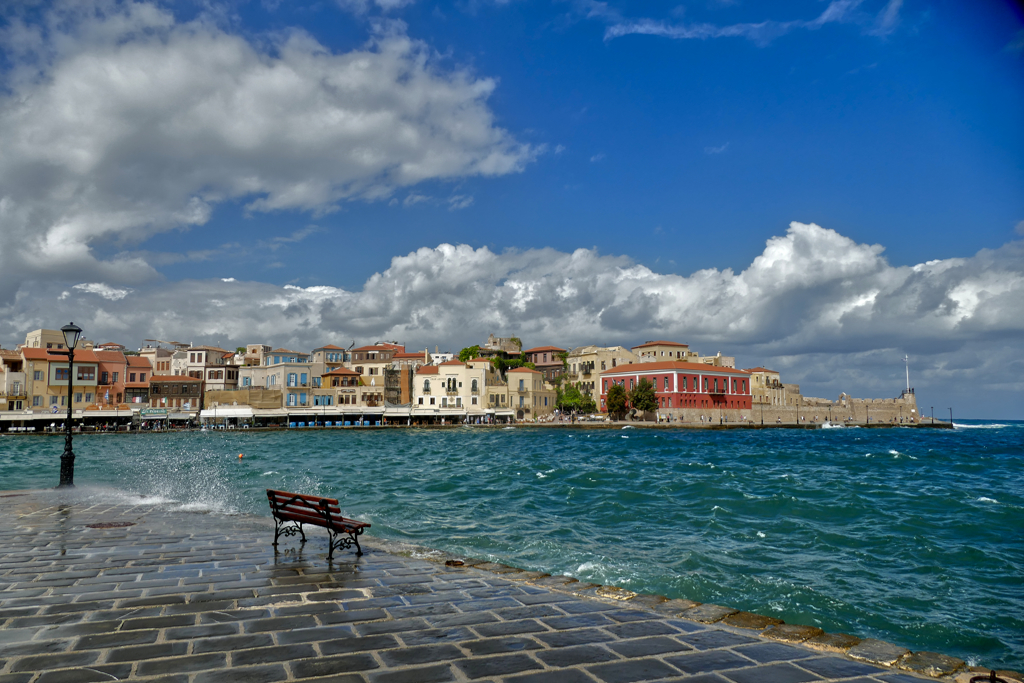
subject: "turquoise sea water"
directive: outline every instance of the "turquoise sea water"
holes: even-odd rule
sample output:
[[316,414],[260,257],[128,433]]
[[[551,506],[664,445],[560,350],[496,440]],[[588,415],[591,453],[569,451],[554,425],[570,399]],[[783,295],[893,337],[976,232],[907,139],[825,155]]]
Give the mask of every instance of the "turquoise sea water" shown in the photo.
[[[243,432],[82,436],[75,439],[77,485],[103,498],[139,498],[208,514],[267,514],[265,487],[336,496],[347,515],[372,522],[374,535],[629,589],[722,604],[839,632],[882,638],[909,648],[957,655],[975,664],[1024,670],[1024,422],[974,423],[951,430],[877,429],[771,430],[544,429],[540,428],[422,430]],[[63,438],[50,436],[0,436],[0,490],[46,487],[56,484]]]

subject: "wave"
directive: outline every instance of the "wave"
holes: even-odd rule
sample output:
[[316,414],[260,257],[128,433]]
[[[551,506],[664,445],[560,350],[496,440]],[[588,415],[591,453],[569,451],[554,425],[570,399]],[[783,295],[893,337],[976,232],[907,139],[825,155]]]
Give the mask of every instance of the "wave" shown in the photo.
[[1002,423],[982,424],[977,424],[979,425],[956,423],[954,421],[953,425],[955,429],[999,429],[1012,427],[1012,425]]

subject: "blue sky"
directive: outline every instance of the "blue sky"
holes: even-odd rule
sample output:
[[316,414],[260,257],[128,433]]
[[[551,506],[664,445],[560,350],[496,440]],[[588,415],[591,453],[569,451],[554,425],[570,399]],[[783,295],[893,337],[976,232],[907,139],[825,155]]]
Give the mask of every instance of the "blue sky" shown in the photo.
[[[442,4],[413,0],[325,0],[318,2],[136,3],[97,1],[8,5],[0,14],[3,78],[0,117],[0,344],[13,347],[33,326],[57,327],[70,315],[96,336],[135,345],[151,335],[234,345],[257,341],[302,346],[393,338],[418,346],[459,348],[492,333],[516,333],[535,344],[627,344],[666,337],[739,357],[742,365],[775,365],[810,394],[896,395],[905,352],[918,359],[919,386],[992,415],[1024,417],[1021,350],[1024,288],[1024,18],[1015,3],[818,0],[766,3],[714,0],[676,4],[511,0]],[[968,379],[988,382],[989,391],[963,388]]]

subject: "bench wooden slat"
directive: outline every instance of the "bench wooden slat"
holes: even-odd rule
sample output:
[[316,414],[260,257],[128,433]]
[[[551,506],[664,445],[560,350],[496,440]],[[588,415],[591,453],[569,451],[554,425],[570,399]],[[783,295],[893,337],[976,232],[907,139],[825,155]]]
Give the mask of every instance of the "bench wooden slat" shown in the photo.
[[[321,526],[326,526],[326,520],[322,515],[318,515],[313,512],[306,513],[293,511],[282,511],[278,510],[277,516],[282,519]],[[365,528],[370,526],[370,524],[341,517],[331,517],[331,525],[340,528]]]
[[323,500],[327,501],[329,505],[337,506],[340,502],[336,499],[328,498],[324,496],[317,496],[302,494],[297,494],[283,491],[267,489],[268,496],[272,494],[276,499],[285,502],[295,498],[318,504]]

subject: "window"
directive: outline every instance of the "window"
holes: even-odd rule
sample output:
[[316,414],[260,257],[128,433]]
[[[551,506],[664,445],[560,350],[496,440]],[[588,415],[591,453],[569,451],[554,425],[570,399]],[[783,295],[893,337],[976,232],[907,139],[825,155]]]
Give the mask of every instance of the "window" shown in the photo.
[[430,384],[429,380],[424,380],[423,388],[423,392],[425,393],[429,393],[430,391]]
[[47,343],[46,346],[47,349],[51,349],[53,348],[53,344],[51,343]]
[[307,395],[305,392],[299,394],[300,405],[306,405],[307,403]]
[[[113,372],[112,375],[112,382],[116,383],[117,382],[118,382],[119,373],[117,372]],[[93,380],[93,377],[88,378]]]
[[42,396],[33,396],[33,407],[41,407],[42,403]]
[[305,386],[308,382],[308,374],[303,372],[300,376],[300,382],[302,386]]
[[524,389],[524,381],[525,380],[521,379],[519,381],[519,391],[523,391]]
[[297,373],[289,373],[287,376],[287,387],[293,387],[297,385]]
[[732,383],[732,391],[734,394],[737,390],[737,380],[733,378]]
[[423,405],[423,398],[422,396],[418,398],[418,403],[419,405]]
[[475,395],[471,400],[472,404],[471,402],[472,405],[477,405],[478,403],[478,399]]
[[129,376],[129,382],[136,382],[136,373],[130,373]]
[[242,385],[246,387],[250,387],[251,378],[249,377],[244,377],[246,378],[242,378]]
[[315,388],[320,388],[321,386],[321,378],[319,377],[314,377],[312,382],[312,386]]
[[69,368],[57,368],[55,372],[55,379],[59,381],[67,381],[69,378]]
[[606,393],[608,388],[608,384],[607,380],[603,380],[603,390],[602,388],[603,393]]
[[92,403],[93,401],[93,395],[94,394],[86,392],[88,393],[85,393],[85,402],[88,403]]
[[462,407],[461,401],[461,397],[456,397],[456,407]]
[[525,397],[521,396],[519,398],[519,407],[524,407],[524,398]]
[[474,393],[478,392],[478,380],[473,378],[471,386],[471,391]]
[[145,382],[146,380],[146,373],[142,372],[144,373],[140,373],[139,377],[139,381],[141,382]]
[[33,376],[34,381],[41,381],[43,378],[43,372],[38,370],[34,371]]
[[53,405],[57,405],[58,401],[58,397],[56,396],[51,396],[50,399],[50,404]]
[[669,392],[670,388],[670,381],[668,376],[664,377],[664,390]]
[[435,405],[435,398],[431,397],[430,400],[430,405]]
[[448,405],[448,401],[447,397],[442,397],[441,400],[441,407],[445,409]]

